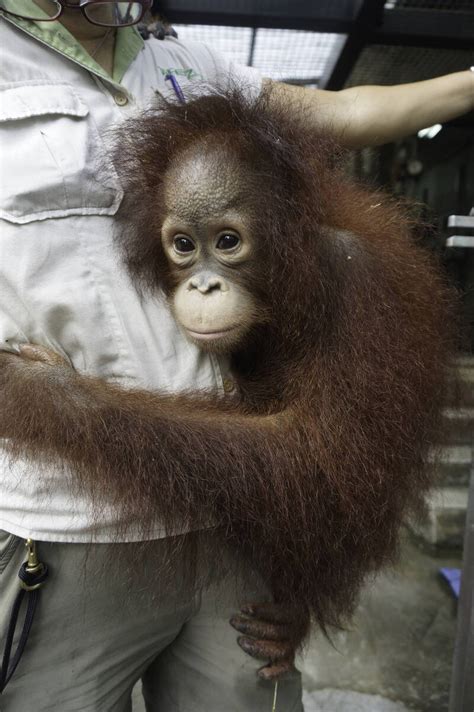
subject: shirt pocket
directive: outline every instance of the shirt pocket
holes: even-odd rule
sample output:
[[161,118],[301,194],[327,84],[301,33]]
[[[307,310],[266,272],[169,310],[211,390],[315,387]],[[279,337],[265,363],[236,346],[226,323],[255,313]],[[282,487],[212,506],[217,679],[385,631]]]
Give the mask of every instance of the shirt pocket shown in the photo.
[[123,196],[119,180],[111,161],[107,158],[104,145],[87,106],[71,85],[59,82],[51,83],[28,82],[3,85],[0,92],[0,136],[1,144],[0,199],[0,217],[19,224],[40,220],[77,215],[115,215]]
[[19,546],[21,539],[15,535],[0,529],[0,574],[2,574],[5,570]]

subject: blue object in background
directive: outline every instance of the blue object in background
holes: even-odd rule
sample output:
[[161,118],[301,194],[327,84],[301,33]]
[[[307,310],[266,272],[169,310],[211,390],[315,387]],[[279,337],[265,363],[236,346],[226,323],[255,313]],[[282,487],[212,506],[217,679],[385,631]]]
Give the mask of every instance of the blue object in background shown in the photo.
[[454,594],[458,599],[460,592],[461,574],[461,570],[456,568],[442,568],[438,571],[440,571],[441,575],[446,579]]

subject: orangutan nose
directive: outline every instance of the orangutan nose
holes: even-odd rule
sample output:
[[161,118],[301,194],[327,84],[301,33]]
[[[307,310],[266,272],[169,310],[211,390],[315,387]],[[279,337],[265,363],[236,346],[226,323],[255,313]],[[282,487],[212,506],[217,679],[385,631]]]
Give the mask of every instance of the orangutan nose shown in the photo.
[[188,292],[196,288],[200,293],[205,294],[214,291],[218,291],[225,292],[229,290],[229,288],[225,280],[221,277],[217,275],[209,273],[201,273],[189,279],[188,288]]

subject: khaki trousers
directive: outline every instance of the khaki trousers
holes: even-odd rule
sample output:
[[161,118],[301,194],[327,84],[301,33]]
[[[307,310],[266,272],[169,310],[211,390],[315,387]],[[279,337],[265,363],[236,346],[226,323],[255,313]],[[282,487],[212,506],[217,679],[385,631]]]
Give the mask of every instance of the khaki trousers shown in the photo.
[[[127,555],[127,547],[137,547],[132,544],[81,544],[37,542],[39,558],[49,565],[49,577],[41,592],[33,626],[25,652],[13,677],[0,699],[0,712],[131,712],[131,693],[136,682],[141,679],[147,712],[271,712],[274,686],[256,677],[256,669],[263,664],[246,655],[236,643],[237,633],[227,622],[244,601],[269,600],[257,576],[239,592],[232,578],[222,573],[222,561],[214,561],[205,582],[189,587],[188,559],[166,570],[164,554],[167,540],[158,540],[141,545],[137,554]],[[12,604],[18,590],[18,570],[25,557],[24,541],[0,530],[0,650],[2,654]],[[302,712],[300,674],[279,683],[277,712]]]

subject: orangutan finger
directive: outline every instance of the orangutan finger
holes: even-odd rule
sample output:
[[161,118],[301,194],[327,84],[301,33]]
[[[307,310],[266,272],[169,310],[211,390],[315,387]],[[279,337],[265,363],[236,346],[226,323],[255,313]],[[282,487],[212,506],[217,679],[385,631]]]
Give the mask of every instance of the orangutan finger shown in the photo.
[[263,603],[251,603],[243,605],[241,608],[242,613],[255,618],[272,623],[293,623],[295,618],[299,618],[299,612],[287,605],[270,602],[265,602]]
[[289,661],[284,661],[274,664],[267,665],[261,668],[257,671],[257,675],[261,678],[267,680],[273,681],[284,677],[289,674],[295,672],[295,668],[292,660],[287,660]]
[[237,640],[238,644],[246,653],[255,658],[265,660],[269,660],[272,662],[279,662],[284,660],[293,659],[294,655],[294,646],[288,643],[280,643],[261,640],[257,640],[241,636]]
[[19,352],[22,357],[34,361],[39,361],[54,366],[60,366],[69,365],[63,357],[50,349],[43,346],[29,343],[19,345]]
[[282,624],[275,624],[236,615],[230,620],[230,624],[238,631],[253,638],[277,641],[286,641],[291,639],[291,630],[289,626]]

